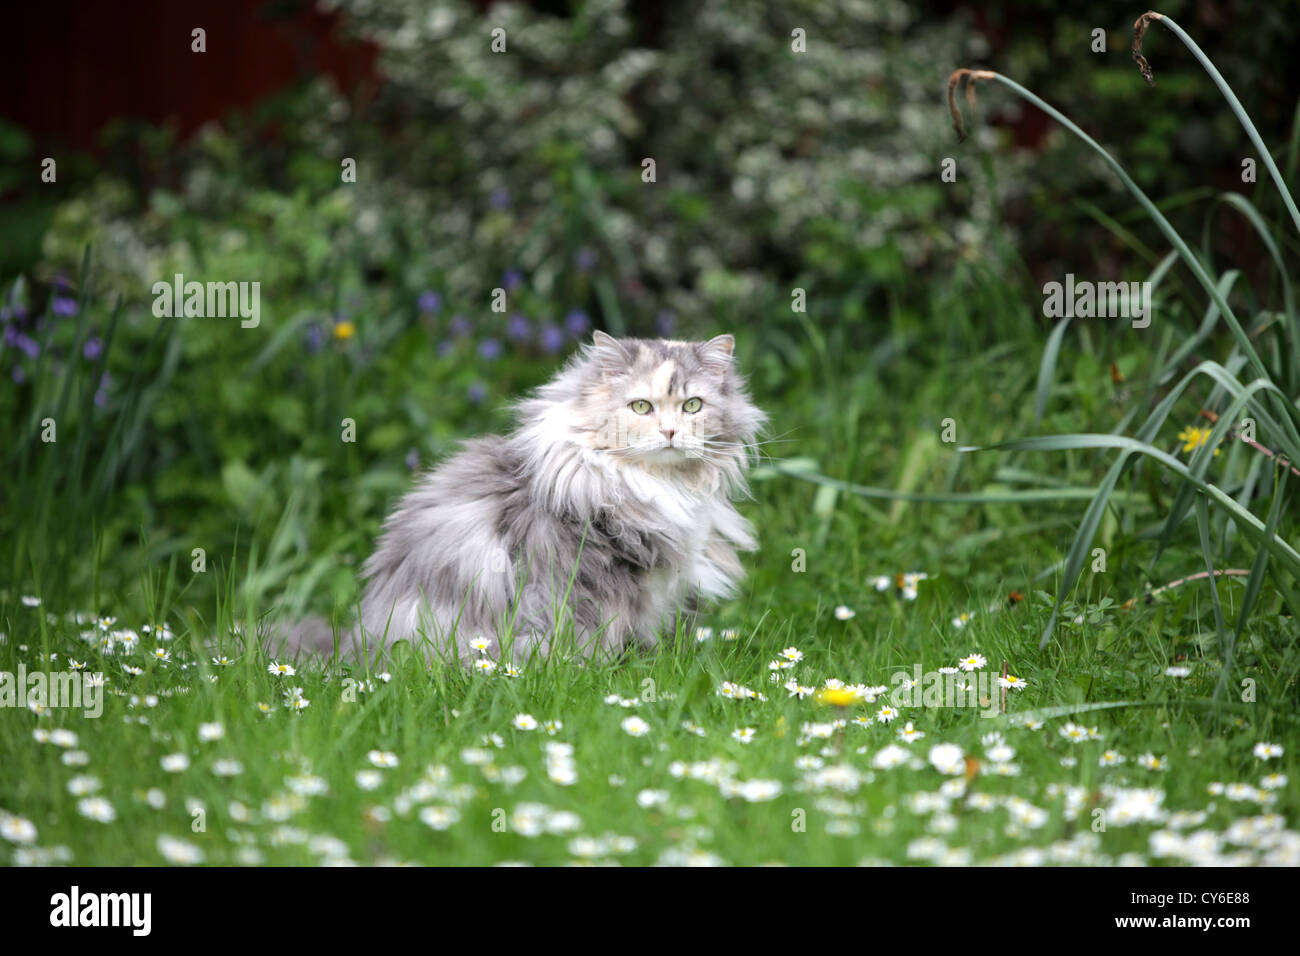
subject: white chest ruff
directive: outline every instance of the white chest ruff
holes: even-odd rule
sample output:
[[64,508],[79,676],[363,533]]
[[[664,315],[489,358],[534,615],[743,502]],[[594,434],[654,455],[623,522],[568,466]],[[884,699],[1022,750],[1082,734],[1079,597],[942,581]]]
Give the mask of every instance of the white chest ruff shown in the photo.
[[656,627],[671,619],[691,597],[717,599],[731,596],[740,570],[732,543],[727,539],[726,530],[737,520],[743,529],[743,522],[725,502],[704,501],[699,504],[691,521],[684,529],[687,545],[681,561],[673,565],[651,569],[642,574],[642,618],[638,631]]

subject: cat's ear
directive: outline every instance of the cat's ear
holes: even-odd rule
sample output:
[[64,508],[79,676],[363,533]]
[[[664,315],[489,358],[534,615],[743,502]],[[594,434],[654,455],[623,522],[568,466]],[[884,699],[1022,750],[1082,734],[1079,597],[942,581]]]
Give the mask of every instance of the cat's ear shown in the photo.
[[597,330],[593,332],[592,349],[592,357],[605,375],[612,375],[627,370],[633,363],[633,358],[624,345],[617,339],[602,331]]
[[715,337],[697,347],[702,365],[707,369],[719,375],[725,374],[730,366],[734,348],[734,335],[724,334]]

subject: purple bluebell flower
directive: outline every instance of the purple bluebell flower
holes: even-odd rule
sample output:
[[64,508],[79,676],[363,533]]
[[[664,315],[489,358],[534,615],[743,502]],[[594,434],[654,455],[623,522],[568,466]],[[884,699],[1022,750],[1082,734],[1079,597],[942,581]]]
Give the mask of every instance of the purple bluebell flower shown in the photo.
[[520,313],[515,313],[508,318],[506,326],[506,334],[511,341],[518,342],[526,341],[531,333],[531,324],[527,317]]
[[320,322],[312,322],[307,327],[305,337],[304,346],[308,354],[314,355],[322,349],[324,344],[324,330]]
[[450,355],[454,350],[454,345],[452,341],[444,339],[440,340],[436,348],[436,354],[440,357],[444,358]]
[[565,327],[571,336],[576,338],[584,335],[591,329],[591,321],[587,314],[581,310],[573,310],[565,318]]
[[467,392],[467,396],[470,402],[474,404],[480,404],[486,397],[487,392],[485,387],[482,383],[475,382],[469,388]]
[[412,447],[408,452],[405,458],[405,464],[408,470],[414,471],[418,467],[419,461],[418,449]]
[[598,260],[597,252],[588,247],[583,247],[576,252],[575,261],[578,269],[583,272],[589,272],[596,267]]
[[554,354],[561,350],[564,344],[564,335],[560,328],[552,324],[548,324],[542,330],[540,337],[540,345],[547,354]]
[[20,384],[26,380],[26,374],[22,367],[16,365],[12,368],[11,375],[14,382]]
[[418,302],[418,307],[421,313],[431,315],[435,315],[441,310],[442,302],[442,298],[440,294],[433,290],[425,290],[419,295]]
[[72,298],[62,296],[55,294],[51,300],[51,310],[55,316],[68,317],[76,315],[78,311],[78,306],[76,300]]
[[499,357],[502,353],[502,347],[499,341],[494,338],[487,338],[480,342],[478,348],[478,353],[480,357],[486,360],[493,360]]
[[489,201],[493,208],[499,210],[507,209],[511,204],[511,196],[509,190],[502,188],[497,188],[491,192]]
[[83,347],[83,355],[87,361],[93,361],[99,358],[103,352],[103,341],[97,337],[93,336],[88,338]]
[[506,270],[502,278],[502,284],[507,291],[514,291],[523,285],[524,279],[522,272],[517,269],[512,268]]
[[472,325],[469,319],[461,315],[456,315],[450,320],[449,327],[451,332],[458,337],[463,337],[469,335],[472,329]]
[[668,337],[672,335],[676,328],[676,318],[674,313],[669,310],[663,310],[656,316],[656,329],[660,337]]
[[15,344],[31,359],[35,359],[39,357],[40,353],[40,346],[35,340],[24,334],[18,333]]

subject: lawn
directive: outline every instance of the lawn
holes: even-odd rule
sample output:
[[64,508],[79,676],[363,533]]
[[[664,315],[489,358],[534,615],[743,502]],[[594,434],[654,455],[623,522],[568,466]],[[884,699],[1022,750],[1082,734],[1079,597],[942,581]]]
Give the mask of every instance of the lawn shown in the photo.
[[[1089,572],[1046,649],[1038,649],[1059,573],[1051,569],[1083,502],[977,505],[880,502],[792,477],[791,472],[878,476],[879,484],[994,488],[1006,463],[940,441],[941,421],[954,408],[961,441],[979,442],[1029,425],[1034,343],[969,352],[956,366],[913,378],[907,361],[881,371],[815,339],[807,351],[827,355],[773,394],[755,374],[755,393],[772,415],[774,441],[742,508],[761,535],[741,598],[707,610],[700,629],[620,661],[584,665],[562,658],[462,671],[405,651],[380,672],[347,663],[273,661],[233,635],[255,631],[261,607],[239,608],[239,565],[232,562],[211,606],[190,603],[183,562],[73,610],[8,595],[0,671],[78,668],[104,675],[103,716],[7,711],[0,727],[6,770],[0,789],[10,863],[505,863],[1076,864],[1297,862],[1293,697],[1297,666],[1294,621],[1263,614],[1251,632],[1226,700],[1211,704],[1220,668],[1204,579],[1142,598],[1141,548],[1121,530],[1127,509],[1119,505],[1105,572]],[[984,700],[941,699],[933,685],[956,674]],[[1049,489],[1069,483],[1070,467],[1040,455],[1039,481]],[[1199,559],[1193,546],[1176,547],[1161,565],[1194,574]],[[1244,578],[1221,579],[1224,613],[1233,614]],[[923,693],[907,696],[902,680],[921,676]],[[1001,699],[1002,662],[1017,685]],[[824,692],[864,684],[856,696]]]

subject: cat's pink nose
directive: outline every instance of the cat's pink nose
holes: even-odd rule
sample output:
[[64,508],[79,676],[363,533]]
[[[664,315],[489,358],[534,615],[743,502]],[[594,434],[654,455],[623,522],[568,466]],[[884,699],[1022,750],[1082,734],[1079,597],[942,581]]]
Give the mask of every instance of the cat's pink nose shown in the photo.
[[662,434],[664,435],[667,440],[671,441],[675,433],[675,429],[660,429]]

